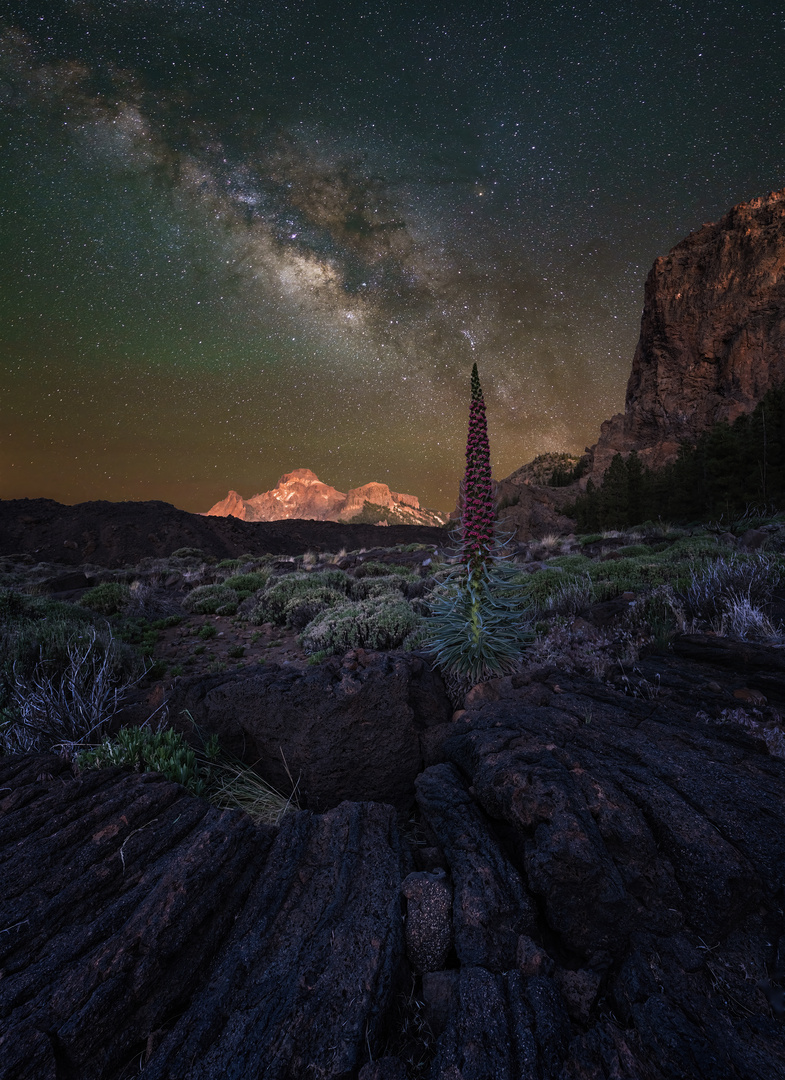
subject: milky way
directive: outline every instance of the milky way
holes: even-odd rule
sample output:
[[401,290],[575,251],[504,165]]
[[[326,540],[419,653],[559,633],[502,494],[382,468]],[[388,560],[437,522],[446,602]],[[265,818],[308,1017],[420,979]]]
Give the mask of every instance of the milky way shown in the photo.
[[233,486],[246,497],[273,486],[282,472],[305,466],[341,490],[377,479],[438,509],[452,507],[462,464],[471,365],[477,360],[486,397],[495,476],[502,477],[541,451],[581,449],[596,438],[601,420],[622,408],[649,264],[687,233],[737,203],[785,184],[783,17],[724,4],[342,3],[336,15],[323,3],[156,0],[73,0],[62,3],[0,5],[0,410],[0,497],[45,496],[61,500],[162,498],[190,510],[204,510]]

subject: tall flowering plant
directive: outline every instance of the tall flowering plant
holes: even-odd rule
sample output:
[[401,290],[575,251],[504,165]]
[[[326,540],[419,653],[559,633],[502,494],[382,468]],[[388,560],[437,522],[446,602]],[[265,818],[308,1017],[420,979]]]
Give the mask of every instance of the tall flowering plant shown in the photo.
[[462,512],[460,526],[460,559],[457,569],[437,586],[431,595],[428,639],[441,668],[454,678],[473,683],[513,670],[518,664],[524,644],[530,639],[529,624],[522,610],[519,591],[510,580],[513,572],[506,559],[495,529],[496,514],[485,407],[476,363],[472,369],[469,426],[466,451],[466,469],[462,485]]
[[464,562],[471,568],[479,567],[487,558],[493,548],[495,516],[494,487],[491,475],[490,454],[485,407],[476,362],[471,373],[471,394],[469,424],[466,452],[466,468],[463,483],[463,506],[461,524],[462,554]]

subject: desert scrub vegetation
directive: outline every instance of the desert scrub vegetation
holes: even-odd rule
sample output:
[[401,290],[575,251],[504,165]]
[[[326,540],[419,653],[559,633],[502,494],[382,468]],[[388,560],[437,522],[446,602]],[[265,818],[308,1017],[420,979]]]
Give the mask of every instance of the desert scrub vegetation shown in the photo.
[[351,586],[351,578],[343,571],[336,568],[322,571],[296,572],[277,578],[272,578],[265,589],[259,596],[259,601],[251,616],[251,621],[257,624],[268,622],[283,626],[287,620],[287,611],[292,612],[295,606],[290,606],[294,600],[320,602],[323,606],[333,606],[347,597]]
[[116,582],[104,582],[87,591],[82,597],[80,602],[82,606],[106,616],[117,614],[125,608],[130,598],[130,589],[126,583],[114,581]]
[[403,646],[407,639],[418,627],[421,620],[407,601],[394,594],[386,593],[362,600],[345,602],[324,612],[308,624],[300,636],[300,642],[306,653],[336,654],[351,648],[384,649],[394,649]]
[[696,576],[720,561],[731,559],[739,565],[754,562],[757,556],[750,554],[734,554],[733,549],[708,532],[693,536],[681,537],[658,551],[647,545],[631,545],[614,548],[612,555],[593,559],[581,553],[552,557],[544,568],[534,573],[519,573],[514,580],[521,590],[524,603],[532,608],[537,616],[553,611],[565,613],[580,610],[577,605],[581,595],[586,595],[588,604],[612,599],[626,592],[644,593],[668,584],[678,592],[687,589]]
[[209,584],[195,587],[184,599],[183,606],[190,613],[206,615],[210,614],[227,615],[232,615],[236,614],[239,601],[238,594],[234,589],[224,584]]
[[389,567],[386,567],[388,572],[383,575],[363,576],[354,581],[350,589],[351,599],[360,600],[387,594],[406,594],[409,586],[416,580],[414,575],[405,575],[398,573],[389,573]]
[[782,631],[775,628],[766,614],[765,609],[785,575],[785,559],[781,556],[761,552],[744,556],[721,557],[692,569],[688,583],[680,592],[686,618],[690,620],[692,629],[709,629],[718,634],[759,641],[780,641],[783,637]]
[[235,591],[240,602],[256,594],[265,587],[270,578],[272,571],[268,568],[232,575],[223,582],[224,586]]

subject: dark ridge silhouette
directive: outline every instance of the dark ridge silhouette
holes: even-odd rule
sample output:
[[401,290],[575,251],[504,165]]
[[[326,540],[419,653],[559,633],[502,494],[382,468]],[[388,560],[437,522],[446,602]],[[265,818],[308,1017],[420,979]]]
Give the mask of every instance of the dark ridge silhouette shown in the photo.
[[33,555],[37,560],[72,565],[91,563],[111,568],[137,563],[144,557],[164,557],[183,547],[193,547],[219,559],[261,554],[298,555],[310,550],[316,552],[367,549],[413,543],[443,545],[448,539],[444,528],[400,525],[380,526],[297,519],[273,522],[246,522],[233,517],[210,517],[188,513],[162,501],[124,502],[94,501],[68,506],[46,499],[0,500],[0,556],[16,554]]

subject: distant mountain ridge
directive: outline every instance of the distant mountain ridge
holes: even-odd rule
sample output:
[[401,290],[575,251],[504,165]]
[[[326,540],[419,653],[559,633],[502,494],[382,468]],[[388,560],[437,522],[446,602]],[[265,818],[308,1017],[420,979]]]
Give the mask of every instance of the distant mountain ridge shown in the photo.
[[209,509],[205,516],[236,517],[246,521],[272,521],[294,519],[351,522],[370,524],[403,524],[441,526],[446,522],[448,516],[437,511],[421,508],[417,496],[394,492],[384,483],[372,482],[344,493],[324,483],[310,469],[297,469],[282,476],[275,488],[247,499],[231,489],[226,498]]

